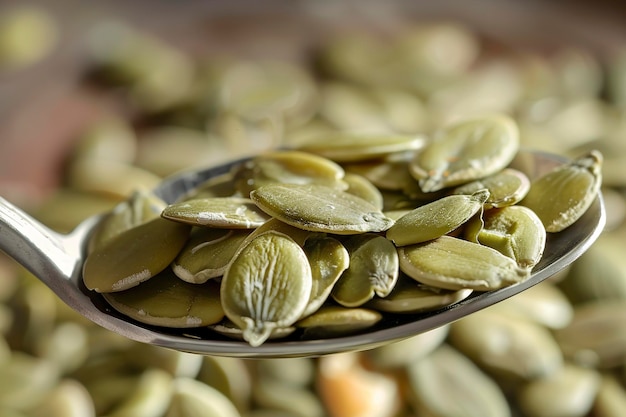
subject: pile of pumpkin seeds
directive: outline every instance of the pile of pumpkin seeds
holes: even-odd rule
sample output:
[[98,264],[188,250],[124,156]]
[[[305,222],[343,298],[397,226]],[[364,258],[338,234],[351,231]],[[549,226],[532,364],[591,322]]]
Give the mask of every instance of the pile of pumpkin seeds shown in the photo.
[[[89,323],[62,304],[41,283],[6,259],[0,257],[0,342],[0,411],[6,416],[176,416],[393,417],[432,416],[621,417],[626,411],[626,267],[622,253],[625,234],[624,170],[626,122],[626,54],[601,61],[587,50],[563,49],[549,56],[523,51],[486,58],[480,56],[481,40],[463,27],[448,25],[421,25],[396,40],[392,48],[363,33],[332,40],[321,48],[319,60],[326,78],[316,84],[298,66],[274,65],[274,77],[263,63],[215,62],[195,72],[192,98],[179,92],[165,92],[160,100],[142,100],[174,85],[147,74],[154,65],[134,65],[122,72],[124,54],[99,55],[99,72],[133,76],[112,79],[128,89],[126,98],[152,119],[157,104],[160,125],[139,132],[123,119],[106,120],[85,134],[68,166],[65,187],[33,212],[50,226],[65,232],[91,213],[105,212],[119,205],[131,208],[117,219],[121,226],[156,220],[165,207],[146,193],[161,177],[184,167],[185,162],[176,158],[187,148],[189,161],[214,163],[281,144],[296,147],[329,130],[432,135],[435,126],[486,111],[508,115],[516,121],[523,146],[577,157],[597,148],[604,153],[603,188],[609,218],[607,229],[594,246],[568,270],[511,299],[445,327],[368,352],[334,355],[317,359],[246,360],[197,356],[132,342]],[[265,80],[295,83],[304,89],[296,97],[277,94],[243,96],[223,91],[242,85],[239,76],[253,74],[240,94],[268,84]],[[302,241],[307,254],[318,252],[329,236],[288,235],[294,226],[280,225],[263,239],[286,235]],[[226,181],[217,180],[208,188],[212,197],[226,197],[232,190]],[[147,34],[125,30],[124,35],[138,35],[137,44],[149,38],[155,56],[165,46]],[[168,59],[185,61],[170,66],[189,69],[192,61],[178,50]],[[438,50],[455,51],[453,60],[437,61]],[[212,239],[223,241],[229,232],[217,231]],[[241,140],[252,137],[263,140],[243,146]],[[272,106],[258,104],[259,97],[272,100]],[[384,191],[386,203],[398,190]],[[485,187],[480,185],[463,195],[473,195]],[[415,187],[411,201],[423,195]],[[388,211],[395,224],[401,217]],[[399,207],[406,203],[406,197],[396,200]],[[181,153],[170,151],[177,142]]]

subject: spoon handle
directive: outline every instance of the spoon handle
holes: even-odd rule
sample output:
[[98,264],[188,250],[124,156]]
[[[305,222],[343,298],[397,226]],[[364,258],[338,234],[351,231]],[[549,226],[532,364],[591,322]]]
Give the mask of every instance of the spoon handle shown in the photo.
[[59,279],[72,277],[81,260],[79,253],[72,253],[66,246],[64,237],[45,226],[0,196],[0,249],[6,253],[31,272],[42,281],[53,289],[64,281]]

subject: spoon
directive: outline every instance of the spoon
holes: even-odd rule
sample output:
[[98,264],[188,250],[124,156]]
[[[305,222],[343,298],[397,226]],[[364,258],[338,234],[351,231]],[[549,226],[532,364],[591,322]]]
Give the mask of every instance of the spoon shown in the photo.
[[[543,256],[526,281],[494,291],[477,292],[461,302],[434,312],[387,316],[375,327],[364,333],[327,339],[307,340],[289,338],[267,342],[257,347],[251,347],[247,342],[232,340],[216,334],[207,329],[172,329],[155,327],[136,322],[111,308],[99,293],[87,290],[82,281],[82,266],[90,233],[98,223],[100,215],[87,219],[68,235],[59,235],[0,197],[0,248],[34,274],[70,307],[96,324],[133,340],[187,352],[209,355],[253,358],[317,356],[348,351],[366,350],[422,333],[449,323],[508,298],[529,288],[562,270],[586,251],[599,236],[605,224],[605,210],[600,194],[584,215],[574,224],[560,233],[549,234]],[[156,190],[156,194],[170,203],[209,178],[229,172],[233,166],[243,161],[239,160],[203,170],[181,174],[164,180]],[[548,171],[565,161],[560,157],[539,152],[521,151],[511,165],[527,174],[531,179]]]

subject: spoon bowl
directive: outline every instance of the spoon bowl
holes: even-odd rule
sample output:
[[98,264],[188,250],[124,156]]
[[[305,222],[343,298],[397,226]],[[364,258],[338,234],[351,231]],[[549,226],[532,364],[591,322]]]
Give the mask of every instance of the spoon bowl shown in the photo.
[[[335,353],[370,349],[431,330],[502,301],[531,287],[562,270],[586,251],[599,236],[605,224],[605,212],[602,198],[600,194],[584,215],[575,223],[560,233],[549,234],[543,256],[526,281],[494,291],[476,292],[464,300],[446,308],[426,313],[394,315],[386,314],[384,319],[374,327],[362,333],[325,339],[301,340],[295,336],[267,342],[255,348],[245,342],[227,338],[207,329],[174,329],[151,326],[134,321],[113,309],[98,292],[87,290],[83,283],[82,269],[87,243],[91,232],[98,223],[100,216],[87,219],[68,235],[61,235],[49,229],[12,204],[0,197],[0,248],[40,279],[67,305],[96,324],[135,341],[198,354],[247,358],[294,357],[318,356]],[[226,173],[244,160],[238,160],[219,166],[178,175],[164,180],[154,192],[168,203],[172,203],[207,179]],[[564,162],[563,158],[542,152],[521,151],[511,165],[527,174],[531,179],[548,171]]]

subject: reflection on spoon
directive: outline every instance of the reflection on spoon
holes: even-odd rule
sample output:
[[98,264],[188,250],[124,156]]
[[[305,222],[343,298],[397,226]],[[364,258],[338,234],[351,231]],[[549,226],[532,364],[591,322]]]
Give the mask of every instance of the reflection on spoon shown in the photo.
[[[561,232],[549,235],[543,257],[533,270],[530,278],[521,283],[493,291],[476,293],[452,306],[426,313],[395,315],[388,315],[374,327],[364,333],[325,339],[300,340],[295,337],[270,341],[254,348],[246,342],[222,337],[207,329],[174,329],[155,327],[135,322],[111,308],[99,293],[85,289],[82,278],[82,267],[89,234],[100,220],[98,216],[86,220],[68,235],[61,235],[47,228],[5,200],[0,197],[0,248],[29,270],[51,289],[66,304],[96,324],[136,341],[199,354],[251,358],[316,356],[339,352],[369,349],[427,331],[449,323],[501,301],[529,288],[562,270],[586,251],[601,233],[605,222],[603,198],[599,195],[584,215],[574,224]],[[156,190],[156,194],[170,204],[207,179],[229,172],[241,160],[227,164],[166,179]],[[512,164],[533,178],[564,162],[560,157],[543,153],[523,151]]]

